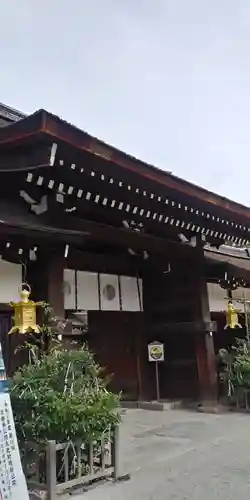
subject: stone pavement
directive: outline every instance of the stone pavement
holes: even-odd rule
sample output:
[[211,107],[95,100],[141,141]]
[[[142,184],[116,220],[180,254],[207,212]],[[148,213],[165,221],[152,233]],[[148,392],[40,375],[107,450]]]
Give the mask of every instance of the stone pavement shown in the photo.
[[121,431],[121,469],[122,473],[132,472],[130,481],[117,483],[107,482],[81,495],[73,496],[72,500],[192,500],[248,500],[250,495],[250,415],[233,414],[213,415],[178,410],[158,412],[143,410],[129,410],[124,416]]

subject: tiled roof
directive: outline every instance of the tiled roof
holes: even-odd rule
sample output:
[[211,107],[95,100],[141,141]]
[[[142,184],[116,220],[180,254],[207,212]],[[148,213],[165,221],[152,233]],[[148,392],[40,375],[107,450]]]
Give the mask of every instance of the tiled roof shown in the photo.
[[205,257],[212,261],[216,263],[221,263],[228,264],[236,268],[242,269],[250,272],[250,256],[248,248],[239,248],[227,245],[221,245],[219,249],[206,245],[204,248],[204,253]]
[[4,119],[10,122],[15,122],[26,117],[27,115],[6,105],[2,103],[0,103],[0,118]]
[[209,245],[205,245],[204,249],[209,255],[209,252],[214,254],[215,255],[221,255],[226,257],[242,259],[246,259],[250,261],[250,248],[246,247],[240,247],[228,245],[221,245],[218,249]]
[[[134,183],[144,180],[149,187],[145,191],[147,196],[155,198],[159,197],[164,205],[170,201],[172,206],[192,214],[199,219],[196,225],[202,228],[212,221],[218,222],[220,227],[213,232],[227,234],[227,226],[236,229],[238,234],[232,235],[231,241],[238,240],[244,245],[248,239],[250,228],[250,208],[230,200],[224,197],[189,182],[170,173],[155,167],[129,155],[97,139],[55,115],[41,109],[31,115],[27,116],[4,105],[0,105],[0,122],[1,120],[1,110],[7,114],[6,122],[1,125],[7,125],[11,123],[11,119],[16,122],[6,127],[0,125],[0,145],[4,150],[7,144],[10,149],[15,142],[29,141],[32,135],[32,141],[41,134],[49,136],[51,141],[65,143],[76,150],[91,153],[113,163],[116,167],[116,175],[123,177],[125,172]],[[188,224],[192,224],[192,216],[189,216]],[[168,193],[172,196],[172,199],[168,198]],[[166,194],[167,202],[163,202]],[[176,220],[179,224],[179,215]],[[139,189],[137,185],[135,192]]]

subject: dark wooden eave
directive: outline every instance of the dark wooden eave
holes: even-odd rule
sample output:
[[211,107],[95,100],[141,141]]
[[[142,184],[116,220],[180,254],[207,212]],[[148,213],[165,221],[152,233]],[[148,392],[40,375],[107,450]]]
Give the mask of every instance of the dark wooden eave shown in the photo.
[[73,242],[80,244],[84,242],[88,233],[85,231],[68,228],[66,229],[59,226],[51,224],[40,218],[28,212],[21,203],[11,204],[4,200],[0,200],[0,234],[25,236],[29,236],[35,239],[44,239],[49,241],[55,239],[59,240],[64,243]]
[[29,212],[25,204],[20,202],[10,203],[5,200],[0,200],[0,233],[7,234],[36,236],[44,239],[50,241],[55,237],[66,243],[70,243],[85,244],[86,238],[104,245],[108,244],[115,247],[127,248],[131,247],[136,250],[140,251],[147,250],[153,254],[160,255],[166,255],[171,247],[178,248],[182,254],[192,254],[193,249],[189,246],[185,248],[178,243],[150,235],[136,232],[122,228],[117,228],[107,225],[70,216],[70,214],[65,214],[61,219],[53,212],[43,216],[37,216]]
[[35,113],[19,121],[8,127],[4,127],[0,129],[0,149],[6,149],[7,146],[14,147],[19,144],[29,142],[37,136],[47,135],[53,141],[62,141],[70,145],[79,150],[87,151],[108,161],[111,161],[123,169],[138,174],[146,179],[191,198],[195,201],[197,205],[204,202],[216,208],[221,208],[230,213],[232,217],[236,215],[245,219],[250,220],[250,209],[247,207],[211,192],[137,159],[124,153],[79,129],[56,116],[44,110],[40,110]]
[[250,277],[250,257],[247,253],[247,250],[242,252],[230,252],[230,249],[226,254],[226,250],[222,251],[217,250],[213,248],[205,249],[204,253],[205,257],[210,264],[215,264],[216,266],[221,265],[226,269],[231,271],[231,274],[236,274],[238,278],[240,276],[245,277],[247,272],[248,280]]

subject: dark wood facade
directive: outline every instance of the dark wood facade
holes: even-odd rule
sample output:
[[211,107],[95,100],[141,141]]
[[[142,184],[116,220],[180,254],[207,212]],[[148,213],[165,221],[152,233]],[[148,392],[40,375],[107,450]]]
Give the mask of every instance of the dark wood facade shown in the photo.
[[[226,243],[244,246],[248,242],[250,229],[250,210],[155,168],[110,147],[44,110],[0,128],[0,251],[2,259],[25,262],[25,277],[32,286],[33,298],[50,302],[56,315],[65,316],[63,284],[65,268],[140,277],[143,281],[143,312],[124,312],[90,311],[87,339],[99,362],[114,376],[112,383],[115,390],[122,390],[130,398],[156,398],[153,366],[147,360],[147,343],[156,340],[163,341],[165,348],[165,360],[160,367],[161,394],[163,398],[196,397],[212,400],[217,398],[217,379],[211,318],[209,310],[206,281],[209,267],[204,255],[204,244],[208,243],[217,248]],[[8,312],[2,304],[1,336],[3,343],[8,321]],[[36,261],[30,260],[30,250],[35,251]]]

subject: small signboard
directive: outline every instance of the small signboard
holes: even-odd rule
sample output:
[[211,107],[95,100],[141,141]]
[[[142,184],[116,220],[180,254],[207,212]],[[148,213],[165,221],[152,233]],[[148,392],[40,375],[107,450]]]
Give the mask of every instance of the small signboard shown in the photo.
[[157,362],[164,361],[164,344],[160,342],[156,341],[153,342],[148,344],[148,361],[153,362]]
[[17,440],[10,399],[8,391],[8,384],[5,372],[1,346],[0,343],[0,500],[15,500],[19,498],[23,500],[29,500],[28,491],[24,474],[23,473]]

